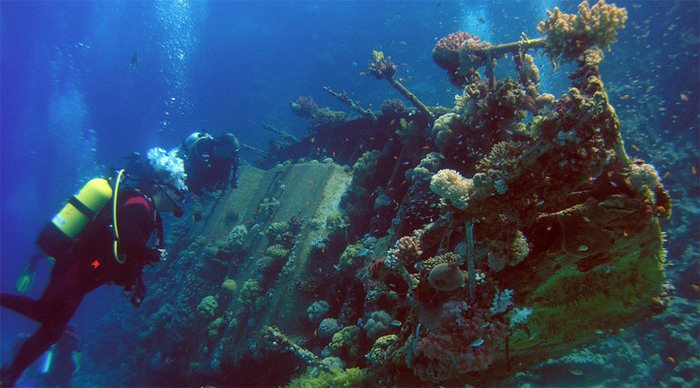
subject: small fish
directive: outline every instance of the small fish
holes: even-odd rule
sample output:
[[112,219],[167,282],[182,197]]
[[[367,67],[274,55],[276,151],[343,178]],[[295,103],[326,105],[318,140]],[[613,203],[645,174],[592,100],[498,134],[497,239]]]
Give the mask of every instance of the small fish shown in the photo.
[[666,172],[663,176],[663,180],[664,179],[668,178],[671,174],[670,172]]
[[630,97],[630,96],[626,94],[620,97],[620,99],[624,101],[629,99]]
[[470,344],[470,347],[477,347],[481,346],[484,342],[484,341],[481,337]]
[[691,287],[694,291],[699,292],[700,292],[700,285],[696,284],[692,284]]
[[632,148],[636,151],[639,152],[641,151],[639,147],[633,144],[632,143],[631,148]]
[[583,252],[585,252],[589,250],[588,246],[584,245],[582,245],[578,247],[578,251]]
[[676,363],[676,362],[675,358],[674,358],[670,356],[669,355],[666,359],[666,361],[670,363],[671,364],[675,365]]
[[697,173],[697,169],[695,165],[692,166],[690,171],[692,175],[696,175]]
[[137,53],[134,53],[131,58],[130,61],[131,66],[135,68],[138,67],[139,63],[139,57]]
[[680,94],[680,99],[685,102],[689,101],[689,98],[687,94],[683,93]]
[[364,77],[365,76],[368,74],[364,71],[360,71],[359,74],[359,75]]
[[569,373],[575,376],[581,376],[583,375],[583,371],[579,369],[571,369],[573,370],[569,370]]

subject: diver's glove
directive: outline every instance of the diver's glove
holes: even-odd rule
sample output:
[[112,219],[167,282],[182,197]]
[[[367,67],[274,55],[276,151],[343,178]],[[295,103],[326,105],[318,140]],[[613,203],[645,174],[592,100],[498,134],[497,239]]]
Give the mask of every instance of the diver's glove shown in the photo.
[[166,251],[163,248],[163,250],[155,248],[148,248],[142,260],[144,264],[150,264],[159,262],[162,258],[162,254]]
[[139,275],[137,280],[136,280],[134,289],[133,289],[129,299],[132,305],[138,308],[141,304],[145,296],[147,291],[144,283],[140,275]]

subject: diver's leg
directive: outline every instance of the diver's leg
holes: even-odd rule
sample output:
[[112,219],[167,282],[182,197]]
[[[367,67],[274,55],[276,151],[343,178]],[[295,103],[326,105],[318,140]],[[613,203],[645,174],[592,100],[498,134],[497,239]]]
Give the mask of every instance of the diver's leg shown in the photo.
[[17,295],[5,294],[0,294],[0,305],[15,311],[35,321],[41,321],[42,316],[41,313],[40,303],[37,301],[27,297]]
[[57,313],[54,319],[41,325],[38,331],[31,336],[23,343],[10,366],[2,371],[2,382],[3,386],[13,387],[25,369],[33,363],[56,342],[60,339],[68,323],[80,304],[81,300],[74,300],[63,304],[60,308],[56,307],[52,310]]
[[68,265],[69,261],[63,260],[59,260],[54,265],[49,283],[42,294],[40,300],[34,300],[27,297],[2,293],[0,296],[0,305],[13,310],[37,322],[42,322],[46,319],[47,312],[44,306],[51,303],[51,299],[56,298],[67,298],[69,294],[67,291],[75,288],[74,283],[79,281],[79,275],[76,266]]

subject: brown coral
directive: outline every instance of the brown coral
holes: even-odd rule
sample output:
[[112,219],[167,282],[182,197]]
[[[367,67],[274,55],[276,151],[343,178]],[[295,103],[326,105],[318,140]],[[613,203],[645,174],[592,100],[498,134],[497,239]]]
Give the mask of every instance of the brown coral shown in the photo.
[[591,8],[586,0],[579,5],[577,15],[562,13],[556,6],[553,11],[547,11],[548,18],[540,23],[537,28],[539,32],[547,37],[547,45],[545,50],[552,60],[556,61],[562,59],[566,61],[574,60],[587,49],[593,46],[598,46],[603,49],[609,50],[611,44],[617,41],[617,30],[623,28],[627,19],[627,11],[623,8],[619,8],[613,4],[606,4],[604,0],[601,0]]
[[470,39],[480,39],[476,36],[462,31],[457,31],[442,38],[437,42],[433,49],[432,54],[434,61],[441,67],[449,71],[457,71],[459,64],[459,51],[465,42]]
[[434,267],[430,272],[428,278],[429,283],[435,290],[447,292],[454,291],[464,286],[466,282],[466,275],[453,263],[441,263]]
[[389,250],[388,254],[395,256],[399,260],[406,265],[409,265],[419,260],[422,252],[420,245],[419,239],[413,236],[403,236],[395,243],[393,248]]

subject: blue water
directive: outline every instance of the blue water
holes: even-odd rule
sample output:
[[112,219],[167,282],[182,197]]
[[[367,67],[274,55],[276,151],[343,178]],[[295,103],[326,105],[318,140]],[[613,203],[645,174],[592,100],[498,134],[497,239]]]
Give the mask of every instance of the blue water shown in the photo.
[[[428,104],[451,106],[458,91],[430,58],[435,40],[459,29],[470,31],[493,43],[517,40],[522,32],[533,38],[539,36],[535,29],[545,10],[557,4],[572,12],[576,3],[547,0],[495,2],[488,1],[352,2],[194,2],[182,0],[138,2],[0,2],[0,291],[14,292],[14,283],[33,247],[36,234],[67,196],[104,166],[120,166],[127,154],[157,146],[173,149],[192,131],[235,132],[243,143],[264,149],[271,137],[260,125],[266,122],[301,137],[306,133],[307,122],[291,114],[289,103],[301,95],[312,95],[321,106],[345,109],[320,89],[325,86],[348,91],[354,100],[377,109],[384,99],[398,96],[387,84],[358,74],[366,69],[372,50],[382,50],[401,67],[397,75]],[[698,1],[638,2],[616,2],[627,7],[631,18],[602,69],[612,100],[621,118],[637,115],[635,99],[653,100],[654,111],[643,113],[673,140],[698,146],[699,52],[699,5]],[[0,311],[1,363],[7,362],[15,334],[33,330],[35,324],[4,309]],[[110,307],[110,303],[126,303],[117,290],[104,288],[90,295],[75,317],[80,323]],[[565,72],[551,73],[546,58],[538,58],[545,89],[559,96],[568,86]],[[697,178],[673,182],[684,195],[698,197]],[[37,297],[45,284],[49,265],[44,265],[31,294]],[[652,160],[664,172],[663,160]],[[654,159],[653,153],[641,153],[645,159]]]

